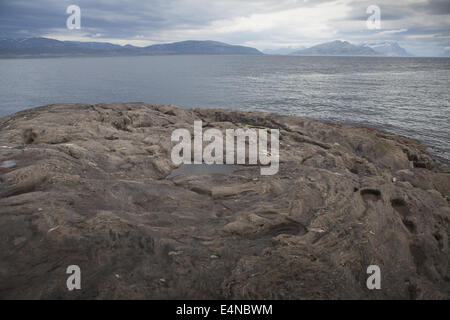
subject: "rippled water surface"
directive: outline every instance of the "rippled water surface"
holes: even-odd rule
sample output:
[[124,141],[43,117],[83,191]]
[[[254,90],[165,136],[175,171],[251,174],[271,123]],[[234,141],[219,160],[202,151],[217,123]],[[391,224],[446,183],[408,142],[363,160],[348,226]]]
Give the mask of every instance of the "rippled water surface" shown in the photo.
[[301,115],[309,118],[374,127],[417,139],[432,147],[435,155],[450,161],[450,59],[436,58],[317,57],[254,56],[146,56],[138,57],[19,59],[0,59],[0,116],[40,105],[67,102],[95,103],[106,102],[141,101],[157,104],[173,104],[188,108],[195,107],[218,107]]

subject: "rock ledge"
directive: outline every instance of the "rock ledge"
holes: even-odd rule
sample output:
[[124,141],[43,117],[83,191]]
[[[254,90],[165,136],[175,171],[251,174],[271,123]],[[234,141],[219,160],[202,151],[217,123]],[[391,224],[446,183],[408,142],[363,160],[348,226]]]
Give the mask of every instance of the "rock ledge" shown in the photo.
[[[71,104],[45,106],[20,112],[0,120],[0,299],[107,299],[177,299],[446,299],[450,298],[449,231],[450,205],[450,179],[449,168],[436,162],[417,141],[374,130],[318,122],[292,116],[213,109],[186,110],[167,105],[157,106],[141,103],[117,103],[93,105]],[[175,168],[170,159],[172,131],[177,128],[192,128],[194,120],[202,120],[205,127],[223,130],[247,125],[280,129],[280,170],[276,176],[261,176],[258,166],[246,166],[228,174],[187,174],[165,179]],[[66,268],[70,265],[79,265],[82,273],[82,290],[68,291]],[[381,290],[368,290],[366,285],[368,265],[379,265],[382,276]]]

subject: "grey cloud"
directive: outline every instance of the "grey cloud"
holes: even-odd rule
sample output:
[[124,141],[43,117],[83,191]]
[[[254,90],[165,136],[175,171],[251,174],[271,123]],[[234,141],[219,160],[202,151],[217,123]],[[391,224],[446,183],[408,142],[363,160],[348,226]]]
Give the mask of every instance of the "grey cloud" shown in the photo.
[[[278,44],[291,44],[295,41],[301,44],[304,39],[292,35],[291,30],[285,30],[285,34],[275,26],[273,30],[234,30],[227,33],[215,33],[211,26],[218,21],[232,21],[236,18],[247,18],[256,14],[266,14],[304,7],[309,8],[317,7],[326,3],[347,3],[351,9],[345,17],[337,19],[329,18],[328,25],[337,31],[329,35],[329,41],[338,38],[359,42],[365,38],[377,38],[377,33],[364,29],[364,23],[367,18],[366,9],[371,4],[380,5],[382,20],[385,30],[407,29],[407,32],[384,34],[385,39],[405,42],[412,41],[410,37],[416,35],[436,34],[447,35],[450,28],[450,0],[430,0],[424,3],[409,0],[397,1],[379,0],[375,1],[345,0],[336,1],[270,0],[153,0],[149,1],[133,0],[41,0],[34,1],[24,0],[0,0],[0,37],[19,37],[40,36],[48,34],[69,34],[65,24],[67,18],[66,9],[69,4],[76,4],[82,8],[82,26],[85,36],[95,38],[133,40],[140,36],[149,41],[162,42],[172,41],[175,36],[179,40],[188,38],[191,31],[200,30],[199,35],[206,34],[212,40],[228,41],[237,44],[268,42],[272,41]],[[425,46],[431,43],[444,47],[448,45],[448,40],[443,37],[417,38],[415,43],[420,42]],[[348,27],[357,24],[360,28]],[[429,26],[429,21],[434,22],[433,26]]]
[[450,15],[450,1],[448,0],[428,0],[427,3],[416,4],[412,6],[417,10],[425,11],[431,14],[438,15]]

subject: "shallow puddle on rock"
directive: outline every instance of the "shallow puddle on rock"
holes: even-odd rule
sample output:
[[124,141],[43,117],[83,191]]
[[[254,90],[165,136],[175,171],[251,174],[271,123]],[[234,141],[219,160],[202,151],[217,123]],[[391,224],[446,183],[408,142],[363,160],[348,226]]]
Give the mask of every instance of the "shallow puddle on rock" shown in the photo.
[[6,160],[8,161],[3,161],[0,165],[1,168],[11,168],[15,166],[16,166],[16,162],[13,160]]
[[223,174],[227,175],[231,174],[237,170],[246,167],[239,165],[217,164],[182,164],[180,167],[172,171],[165,179],[170,179],[179,175],[183,174],[187,175],[204,174]]

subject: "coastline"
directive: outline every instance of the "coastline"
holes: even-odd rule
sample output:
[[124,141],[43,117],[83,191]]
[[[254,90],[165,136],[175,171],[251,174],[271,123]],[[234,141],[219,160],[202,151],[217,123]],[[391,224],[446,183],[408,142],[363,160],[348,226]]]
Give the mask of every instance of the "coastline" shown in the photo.
[[[60,104],[25,110],[0,119],[0,164],[11,161],[0,169],[0,230],[7,240],[0,245],[0,261],[5,261],[0,282],[0,298],[143,298],[310,299],[416,299],[449,298],[448,267],[449,260],[450,188],[449,167],[436,161],[418,141],[370,128],[361,128],[276,114],[218,109],[184,109],[166,105],[157,106],[142,103]],[[195,120],[203,120],[204,128],[228,129],[246,125],[280,129],[280,173],[269,177],[260,176],[258,166],[246,166],[228,174],[194,174],[165,178],[176,168],[171,161],[171,132],[177,128],[191,128]],[[85,273],[93,276],[83,292],[70,294],[65,290],[65,265],[79,264]],[[379,265],[383,273],[383,283],[389,290],[367,291],[365,287],[365,268],[371,264]]]

